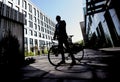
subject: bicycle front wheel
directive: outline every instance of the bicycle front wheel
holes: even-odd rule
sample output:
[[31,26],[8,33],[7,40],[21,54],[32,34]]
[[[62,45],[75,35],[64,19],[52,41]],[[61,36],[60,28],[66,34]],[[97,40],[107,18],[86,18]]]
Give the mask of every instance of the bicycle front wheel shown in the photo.
[[55,66],[59,65],[58,64],[62,59],[62,57],[60,53],[59,54],[57,48],[56,51],[54,47],[51,47],[48,53],[48,59],[51,65]]

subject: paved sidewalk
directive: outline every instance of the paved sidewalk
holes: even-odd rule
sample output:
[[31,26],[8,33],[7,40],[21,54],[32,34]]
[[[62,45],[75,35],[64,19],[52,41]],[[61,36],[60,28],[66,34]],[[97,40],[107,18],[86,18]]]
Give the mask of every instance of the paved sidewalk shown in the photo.
[[112,79],[111,72],[112,74],[111,70],[113,69],[109,69],[109,63],[107,62],[108,60],[109,59],[113,57],[112,55],[108,55],[100,51],[93,50],[89,49],[85,49],[85,58],[81,61],[82,62],[77,64],[72,67],[71,68],[69,64],[57,67],[57,69],[48,62],[47,56],[43,56],[33,57],[36,58],[36,62],[27,66],[22,69],[24,74],[22,80],[20,81],[25,82],[50,82],[48,81],[53,82],[99,82],[103,81],[105,82],[110,80],[110,81],[114,80],[114,76]]
[[[21,70],[14,74],[14,70],[10,72],[9,76],[10,78],[12,74],[12,79],[11,81],[15,79],[16,79],[15,82],[110,82],[115,82],[115,81],[115,80],[119,80],[119,75],[118,77],[119,71],[119,57],[116,58],[114,55],[115,54],[107,54],[103,52],[98,50],[86,49],[85,50],[85,55],[81,63],[77,63],[77,65],[72,66],[72,67],[68,64],[63,65],[56,68],[50,64],[47,58],[47,56],[35,56],[34,58],[36,59],[35,63],[33,63],[22,68]],[[6,79],[3,79],[3,82],[5,82]],[[117,82],[119,82],[120,81],[116,81]]]

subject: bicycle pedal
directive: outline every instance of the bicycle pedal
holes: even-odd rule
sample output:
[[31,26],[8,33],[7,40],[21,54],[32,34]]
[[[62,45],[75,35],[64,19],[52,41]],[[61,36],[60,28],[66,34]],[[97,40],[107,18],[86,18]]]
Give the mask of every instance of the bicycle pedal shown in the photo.
[[69,57],[65,57],[66,61],[67,60],[71,59]]
[[56,58],[58,55],[59,54],[55,54]]

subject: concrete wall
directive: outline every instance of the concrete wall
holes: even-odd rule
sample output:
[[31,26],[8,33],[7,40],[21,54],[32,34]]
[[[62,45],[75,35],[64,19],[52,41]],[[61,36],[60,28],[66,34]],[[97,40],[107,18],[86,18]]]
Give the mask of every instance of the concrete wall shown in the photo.
[[0,2],[0,57],[1,59],[0,64],[8,64],[16,66],[21,66],[24,62],[24,15],[17,11],[11,8]]

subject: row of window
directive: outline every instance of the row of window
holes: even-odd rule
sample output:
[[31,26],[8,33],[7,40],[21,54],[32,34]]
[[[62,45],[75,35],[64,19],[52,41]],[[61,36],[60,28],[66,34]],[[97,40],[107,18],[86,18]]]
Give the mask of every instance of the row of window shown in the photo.
[[[32,7],[32,6],[29,2],[28,4],[28,11],[30,12],[29,15],[29,16],[32,21],[32,12],[34,15],[34,19],[36,16],[39,20],[40,17],[40,19],[45,21],[47,23],[53,26],[55,25],[49,18],[44,15],[38,10],[34,7]],[[27,9],[27,4],[26,0],[23,0],[22,4],[23,2],[22,6],[26,11]],[[26,12],[26,14],[27,14],[27,13]]]
[[[41,28],[39,24],[37,27],[37,24],[34,24],[34,28],[37,32],[37,30],[40,31],[44,32],[48,34],[53,35],[54,33],[54,29],[50,30],[52,29],[49,30],[48,28],[44,28],[42,25]],[[33,24],[30,20],[29,23],[29,27],[33,28]]]
[[[35,23],[42,26],[47,27],[49,29],[54,31],[54,28],[51,28],[54,26],[51,26],[41,20],[41,22],[39,18],[38,21],[36,17],[34,17],[34,23]],[[33,19],[33,18],[31,14],[29,14],[29,27],[33,27],[33,21],[32,23]],[[26,20],[25,25],[27,25],[27,19],[26,18],[25,22]],[[25,13],[24,10],[23,13]],[[25,16],[26,16],[26,15],[25,14]]]
[[[38,21],[38,25],[39,27],[41,23],[41,26],[46,27],[46,28],[51,30],[54,31],[54,28],[53,28],[49,25],[45,23],[42,21],[40,22],[39,18]],[[29,22],[29,27],[33,28],[33,23],[30,19]],[[24,20],[26,21],[25,25],[27,25],[27,19]],[[37,26],[36,22],[34,25]]]
[[[45,38],[50,40],[51,39],[53,38],[49,35],[45,34],[35,31],[34,31],[30,29],[29,28],[29,33],[32,37],[34,35],[36,37]],[[24,34],[28,34],[28,32],[26,28],[24,28]]]
[[[39,46],[42,46],[46,43],[47,44],[51,42],[46,41],[45,43],[45,41],[41,40],[33,39],[34,38],[29,38],[29,41],[30,45],[34,46],[33,45],[33,40],[36,46],[37,44],[38,46],[38,40],[39,42]],[[26,37],[24,37],[24,44],[28,45],[28,38]],[[49,45],[50,45],[51,44],[49,44]]]
[[[40,21],[39,23],[40,19],[47,23],[48,24],[54,27],[55,25],[49,18],[42,14],[42,12],[41,12],[34,7],[32,7],[32,6],[29,2],[28,4],[28,14],[29,12],[28,16],[29,14],[29,19],[32,20],[33,20],[33,18],[32,13],[34,16],[34,21],[37,22],[37,17],[38,19],[38,24],[40,24]],[[22,0],[22,8],[24,8],[24,10],[22,10],[22,12],[25,16],[26,18],[27,16],[27,10],[26,12],[27,8],[27,1],[26,0]],[[17,11],[21,11],[20,10],[19,6],[16,6],[19,5],[20,5],[20,0],[15,0],[15,3],[18,4],[14,7]],[[12,7],[13,9],[13,2],[12,2],[8,0],[8,6]],[[33,11],[34,11],[34,12],[33,13]]]

